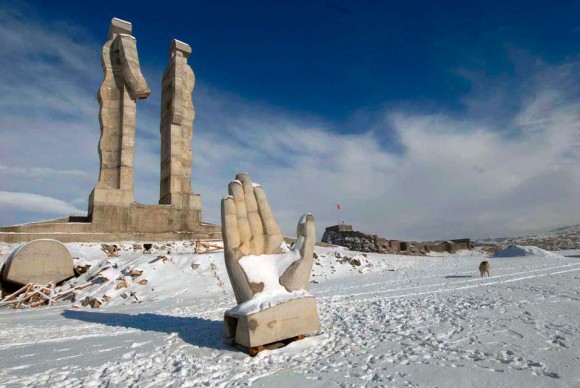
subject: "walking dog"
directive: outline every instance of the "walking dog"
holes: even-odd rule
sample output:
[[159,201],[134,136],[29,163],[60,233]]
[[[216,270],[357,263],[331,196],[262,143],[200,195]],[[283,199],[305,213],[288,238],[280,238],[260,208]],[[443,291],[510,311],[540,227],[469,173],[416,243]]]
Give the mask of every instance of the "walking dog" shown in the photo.
[[480,276],[483,277],[486,273],[489,278],[490,274],[490,263],[487,261],[482,261],[479,266]]

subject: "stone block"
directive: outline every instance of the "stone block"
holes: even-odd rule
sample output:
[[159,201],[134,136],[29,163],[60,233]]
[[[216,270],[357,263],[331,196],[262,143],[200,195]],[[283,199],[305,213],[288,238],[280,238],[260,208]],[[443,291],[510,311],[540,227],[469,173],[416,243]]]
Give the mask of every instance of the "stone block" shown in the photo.
[[6,261],[4,268],[0,277],[1,282],[21,286],[29,283],[42,284],[46,284],[50,282],[58,283],[74,276],[74,266],[72,256],[66,247],[60,241],[45,239],[37,240],[21,245],[12,252]]
[[132,23],[116,18],[111,19],[111,23],[108,35],[108,40],[113,39],[114,36],[118,34],[126,34],[131,35],[132,33]]
[[184,58],[188,58],[192,51],[191,47],[186,43],[180,41],[174,38],[171,42],[170,51],[171,54],[176,52],[180,52],[182,53]]
[[224,318],[224,336],[228,339],[232,339],[238,344],[249,348],[268,344],[303,335],[314,334],[319,331],[320,327],[315,297],[305,297],[303,298],[289,300],[277,305],[251,314],[240,314],[236,312],[236,308],[226,311]]

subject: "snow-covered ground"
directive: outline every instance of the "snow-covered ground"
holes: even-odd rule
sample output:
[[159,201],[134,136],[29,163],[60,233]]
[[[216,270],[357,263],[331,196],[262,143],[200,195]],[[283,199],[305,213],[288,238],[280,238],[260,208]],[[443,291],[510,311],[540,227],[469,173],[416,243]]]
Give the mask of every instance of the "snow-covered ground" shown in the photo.
[[[127,243],[119,258],[111,258],[119,270],[137,266],[148,280],[147,285],[131,284],[129,288],[138,298],[122,298],[106,287],[91,290],[96,297],[110,290],[112,298],[99,309],[73,308],[70,301],[55,306],[24,310],[0,310],[0,385],[28,386],[237,386],[246,385],[279,387],[314,386],[451,386],[458,387],[481,386],[571,387],[580,386],[580,251],[557,252],[566,255],[489,258],[474,253],[435,257],[415,257],[356,253],[339,249],[317,248],[310,292],[317,297],[322,329],[320,334],[275,350],[266,350],[253,358],[224,343],[222,337],[223,312],[236,304],[224,266],[222,252],[193,255],[191,243],[169,243],[150,256],[133,251]],[[98,244],[67,244],[73,255],[95,265],[105,258]],[[479,278],[478,264],[485,259],[491,262],[491,278]],[[7,255],[14,245],[0,244],[0,263]],[[167,260],[157,260],[157,256],[169,256]]]

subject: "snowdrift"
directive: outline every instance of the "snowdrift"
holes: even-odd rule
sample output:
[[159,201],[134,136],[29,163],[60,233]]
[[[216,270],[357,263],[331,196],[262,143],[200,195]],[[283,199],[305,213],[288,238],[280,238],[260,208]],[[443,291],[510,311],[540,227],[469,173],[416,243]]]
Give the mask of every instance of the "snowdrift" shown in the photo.
[[563,256],[557,255],[537,247],[533,246],[525,246],[513,245],[505,249],[494,254],[493,257],[499,257],[497,258],[506,257],[536,256],[551,258],[560,258]]

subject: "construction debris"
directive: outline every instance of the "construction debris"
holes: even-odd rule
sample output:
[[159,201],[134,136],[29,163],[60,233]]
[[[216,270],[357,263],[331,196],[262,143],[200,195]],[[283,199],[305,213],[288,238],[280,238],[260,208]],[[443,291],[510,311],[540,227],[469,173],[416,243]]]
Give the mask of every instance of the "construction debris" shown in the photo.
[[101,244],[101,250],[107,254],[107,257],[118,257],[119,255],[119,247],[116,245]]
[[198,239],[195,243],[195,253],[198,254],[202,254],[223,250],[223,247],[220,245],[203,242],[199,241]]
[[0,302],[0,307],[11,307],[16,309],[20,309],[33,307],[37,307],[46,305],[50,306],[57,301],[67,298],[75,291],[88,287],[91,283],[68,290],[59,292],[55,289],[53,281],[45,285],[29,283],[15,292],[4,297]]

